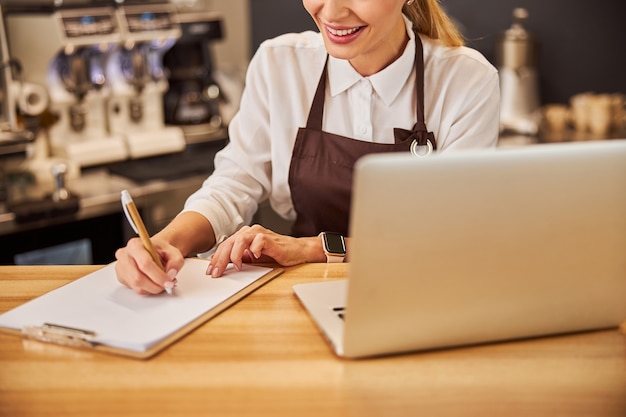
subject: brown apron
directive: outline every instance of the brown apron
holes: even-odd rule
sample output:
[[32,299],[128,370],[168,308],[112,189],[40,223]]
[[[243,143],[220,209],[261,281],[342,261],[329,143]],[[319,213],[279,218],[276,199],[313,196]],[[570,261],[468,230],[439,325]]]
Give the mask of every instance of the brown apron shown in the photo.
[[336,232],[348,237],[349,218],[352,190],[352,182],[354,163],[361,157],[367,154],[386,152],[408,152],[416,146],[430,146],[436,150],[435,138],[432,132],[428,132],[424,120],[424,75],[423,48],[420,39],[416,32],[415,41],[415,60],[417,104],[417,121],[412,131],[394,128],[395,144],[375,143],[359,140],[322,131],[322,125],[327,73],[327,64],[321,76],[305,128],[299,128],[290,164],[289,181],[292,199],[297,216],[291,234],[296,237],[314,236],[323,231]]

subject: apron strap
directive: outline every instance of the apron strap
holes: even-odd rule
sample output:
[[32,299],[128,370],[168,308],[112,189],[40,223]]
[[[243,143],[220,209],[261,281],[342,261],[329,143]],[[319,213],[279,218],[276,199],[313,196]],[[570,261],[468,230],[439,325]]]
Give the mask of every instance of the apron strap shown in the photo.
[[421,129],[426,130],[424,111],[424,70],[423,47],[422,43],[416,30],[414,31],[415,37],[415,56],[416,78],[416,87],[417,97],[416,116],[417,122],[415,126]]
[[327,54],[326,60],[311,107],[306,126],[307,129],[322,131],[322,126],[324,107],[326,83],[328,61],[329,59]]
[[394,128],[394,137],[396,144],[408,140],[412,141],[415,140],[417,146],[422,147],[432,145],[433,150],[437,149],[436,141],[433,133],[429,132],[425,123],[424,108],[424,69],[423,46],[418,33],[414,30],[415,38],[415,60],[416,82],[416,91],[417,95],[416,106],[416,119],[417,121],[411,130],[398,128]]

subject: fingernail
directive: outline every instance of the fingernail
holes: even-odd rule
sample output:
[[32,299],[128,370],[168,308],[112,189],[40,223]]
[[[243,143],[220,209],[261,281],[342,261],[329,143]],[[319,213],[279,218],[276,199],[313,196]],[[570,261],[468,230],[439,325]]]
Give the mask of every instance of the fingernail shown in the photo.
[[218,276],[219,271],[217,267],[213,269],[212,273],[212,277],[217,278]]
[[168,295],[172,295],[174,286],[174,283],[171,281],[166,281],[163,285],[163,286],[165,290]]
[[177,272],[174,268],[171,269],[167,271],[167,275],[170,279],[174,279],[176,277],[177,273]]

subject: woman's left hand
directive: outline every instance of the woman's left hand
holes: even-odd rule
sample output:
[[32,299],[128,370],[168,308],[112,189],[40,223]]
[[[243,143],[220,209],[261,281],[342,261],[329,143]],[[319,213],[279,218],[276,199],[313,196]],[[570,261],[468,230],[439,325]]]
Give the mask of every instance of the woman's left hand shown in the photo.
[[245,226],[220,244],[211,258],[207,273],[216,278],[222,275],[228,264],[232,262],[237,269],[241,269],[243,263],[264,262],[275,262],[283,266],[289,266],[309,262],[319,262],[326,261],[322,246],[321,239],[317,237],[296,238],[279,234],[258,225]]

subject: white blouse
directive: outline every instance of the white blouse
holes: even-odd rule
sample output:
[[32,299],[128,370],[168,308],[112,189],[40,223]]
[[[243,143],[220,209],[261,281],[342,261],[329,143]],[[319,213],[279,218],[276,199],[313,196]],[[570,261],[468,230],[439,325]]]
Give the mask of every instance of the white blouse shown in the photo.
[[[262,44],[250,62],[239,110],[229,125],[229,144],[215,157],[215,171],[186,202],[184,211],[197,211],[211,222],[218,241],[232,234],[244,225],[250,223],[259,203],[268,199],[273,209],[285,219],[292,220],[296,218],[288,183],[289,166],[298,128],[305,126],[313,98],[327,55],[321,35],[308,30],[302,33],[281,35]],[[425,117],[427,128],[434,133],[439,152],[481,147],[494,147],[497,141],[499,126],[499,81],[497,71],[478,51],[465,47],[446,47],[439,42],[420,34],[424,49]],[[359,75],[347,61],[330,57],[328,63],[328,79],[324,111],[323,131],[366,141],[393,143],[393,129],[397,127],[411,130],[416,120],[415,59],[415,40],[410,21],[404,18],[410,39],[402,56],[380,72],[368,77]]]

